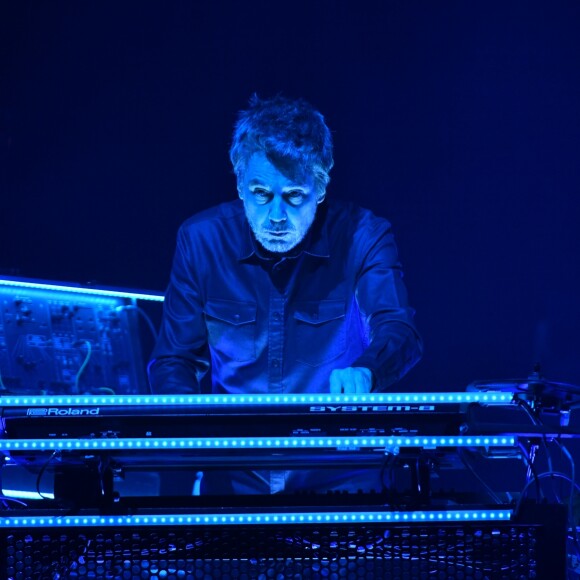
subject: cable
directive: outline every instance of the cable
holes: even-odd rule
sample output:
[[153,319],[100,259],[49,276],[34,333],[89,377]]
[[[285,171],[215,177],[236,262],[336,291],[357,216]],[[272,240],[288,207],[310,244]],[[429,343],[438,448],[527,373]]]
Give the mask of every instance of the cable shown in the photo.
[[[578,540],[576,526],[574,519],[574,495],[575,487],[572,487],[569,497],[568,503],[569,517],[571,521],[571,525],[573,532],[574,541],[577,542]],[[571,481],[575,483],[575,464],[574,460],[572,456],[565,446],[556,440],[557,444],[570,461],[571,467]]]
[[1,501],[4,505],[4,509],[8,509],[8,505],[7,507],[6,502],[13,502],[25,507],[28,507],[28,504],[16,498],[8,497],[9,496],[0,495],[0,503]]
[[542,423],[540,419],[534,413],[529,404],[525,400],[521,399],[520,398],[517,402],[518,405],[523,408],[526,413],[534,425],[542,425]]
[[86,393],[82,393],[84,394],[97,395],[115,395],[117,394],[114,390],[109,387],[96,387],[98,388],[91,389]]
[[[391,452],[387,452],[385,455],[385,459],[381,467],[379,475],[382,487],[382,491],[391,494],[391,501],[393,496],[393,487],[394,487],[392,466],[395,460],[395,454]],[[385,481],[385,474],[388,478],[386,483]]]
[[518,442],[518,446],[522,452],[522,454],[527,464],[529,469],[533,476],[533,480],[529,478],[527,484],[526,482],[526,487],[534,481],[535,481],[537,490],[538,499],[544,499],[543,492],[541,488],[537,472],[535,468],[534,463],[528,455],[527,451],[521,442]]
[[141,307],[137,306],[135,307],[138,313],[143,317],[147,324],[152,334],[154,341],[158,340],[157,339],[158,333],[151,319],[147,313],[141,308]]
[[141,307],[134,305],[125,305],[117,308],[117,310],[134,310],[138,312],[143,318],[145,320],[155,342],[157,339],[158,333],[153,322],[148,314]]
[[569,460],[571,465],[571,477],[572,481],[575,481],[575,464],[574,460],[572,456],[566,447],[558,440],[554,440],[554,441],[560,448]]
[[[563,473],[559,472],[544,472],[537,475],[536,477],[538,481],[541,479],[548,477],[555,477],[563,479],[567,481],[573,485],[573,489],[580,490],[580,485],[575,482],[567,475]],[[515,509],[516,514],[519,510],[522,502],[530,486],[532,485],[533,481],[531,480],[526,483],[523,489]]]
[[40,485],[42,477],[45,471],[52,460],[58,455],[60,455],[60,451],[55,449],[49,458],[41,468],[37,477],[36,484],[36,490],[41,499],[50,500],[51,498],[45,496],[41,493],[40,489]]
[[[546,434],[544,433],[541,440],[545,449],[548,466],[548,472],[537,477],[550,477],[551,479],[557,477],[571,483],[571,487],[569,495],[567,511],[569,524],[571,531],[569,539],[576,552],[580,554],[579,538],[575,520],[574,507],[574,503],[575,491],[580,489],[575,480],[575,465],[573,457],[564,445],[557,439],[552,440],[561,450],[570,462],[571,468],[571,478],[558,472],[554,472],[551,454],[549,450]],[[542,420],[535,414],[526,401],[522,400],[517,402],[524,410],[531,420],[534,425],[544,426]],[[517,505],[516,513],[519,511],[522,501],[531,481],[529,481],[524,488]],[[563,504],[553,485],[552,490],[559,504]]]
[[[86,340],[82,340],[81,343],[87,347],[87,353],[83,362],[80,368],[75,377],[74,384],[74,393],[77,394],[79,393],[79,380],[89,361],[92,353],[92,347],[90,341]],[[79,346],[81,344],[76,343],[74,344]]]
[[[571,484],[570,498],[572,497],[575,490],[580,490],[580,486],[575,481],[565,474],[558,472],[546,472],[537,475],[537,481],[546,477],[555,478],[553,477],[560,478]],[[574,547],[578,552],[578,543],[577,532],[572,513],[568,510],[568,518],[570,527],[572,530],[572,537],[570,538]],[[528,490],[532,483],[531,479],[525,486],[521,494],[515,509],[516,516],[520,511],[523,500]],[[570,504],[568,509],[570,510]]]
[[[518,404],[525,412],[531,420],[533,425],[538,426],[543,426],[542,420],[535,414],[533,410],[530,406],[526,400],[518,400]],[[548,443],[547,438],[545,432],[542,436],[541,441],[546,455],[546,459],[548,464],[548,472],[553,472],[553,466],[552,455],[548,447]],[[558,503],[561,503],[560,497],[553,487],[553,492],[556,499]]]
[[[118,311],[123,310],[134,310],[143,317],[151,333],[154,343],[157,339],[158,333],[153,322],[148,314],[142,308],[138,306],[133,304],[134,305],[126,305],[118,307],[117,308]],[[152,388],[148,381],[146,381],[146,386],[147,384],[149,394],[153,394]]]

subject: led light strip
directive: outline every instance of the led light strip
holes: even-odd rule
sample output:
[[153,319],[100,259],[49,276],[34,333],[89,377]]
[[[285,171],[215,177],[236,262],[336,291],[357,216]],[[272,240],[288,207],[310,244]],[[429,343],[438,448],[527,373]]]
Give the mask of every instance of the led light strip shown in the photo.
[[385,512],[377,511],[353,512],[280,513],[221,514],[179,514],[128,516],[48,517],[6,517],[0,519],[1,526],[5,528],[82,526],[87,527],[150,526],[251,525],[294,524],[305,524],[376,523],[412,523],[491,522],[509,521],[513,514],[512,510],[452,510],[448,511]]
[[[514,394],[505,392],[468,392],[449,393],[439,392],[437,393],[387,393],[352,395],[345,394],[337,395],[323,394],[301,395],[210,395],[162,396],[158,395],[92,396],[14,396],[0,397],[0,407],[33,406],[100,406],[117,405],[138,406],[171,405],[225,405],[265,405],[280,404],[284,405],[303,404],[318,405],[322,404],[357,405],[393,405],[395,409],[379,409],[386,411],[405,411],[414,410],[426,412],[430,409],[421,409],[421,405],[470,403],[477,402],[488,404],[511,404]],[[397,410],[397,406],[404,407]],[[412,406],[407,410],[405,406]]]
[[268,437],[189,438],[137,438],[115,439],[85,439],[81,440],[61,439],[26,439],[0,440],[0,449],[7,451],[18,451],[23,450],[46,451],[61,450],[67,451],[84,450],[154,450],[158,449],[169,450],[193,449],[197,450],[220,449],[267,449],[271,448],[300,449],[325,448],[343,448],[380,447],[390,448],[411,447],[430,448],[453,447],[514,447],[518,439],[514,436],[459,436],[455,437],[425,436],[421,437]]
[[162,294],[153,294],[134,292],[88,288],[46,283],[28,282],[13,280],[0,279],[0,286],[4,286],[31,289],[65,292],[97,296],[124,298],[162,302],[165,300]]

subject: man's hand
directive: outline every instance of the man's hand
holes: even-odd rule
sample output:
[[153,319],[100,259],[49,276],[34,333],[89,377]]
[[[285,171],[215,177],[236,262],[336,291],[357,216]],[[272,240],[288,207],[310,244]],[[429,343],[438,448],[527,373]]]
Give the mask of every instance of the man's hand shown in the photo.
[[373,379],[372,373],[369,369],[361,367],[350,367],[343,369],[336,369],[332,371],[329,381],[330,387],[330,393],[334,394],[347,393],[369,393],[372,387]]

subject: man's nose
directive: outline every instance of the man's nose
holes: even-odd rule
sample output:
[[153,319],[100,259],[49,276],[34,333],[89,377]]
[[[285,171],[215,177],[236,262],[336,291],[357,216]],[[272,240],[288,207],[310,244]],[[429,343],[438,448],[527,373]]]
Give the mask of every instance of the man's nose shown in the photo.
[[279,199],[274,199],[269,213],[269,218],[272,223],[276,223],[285,222],[287,218],[286,212],[283,206],[283,200]]

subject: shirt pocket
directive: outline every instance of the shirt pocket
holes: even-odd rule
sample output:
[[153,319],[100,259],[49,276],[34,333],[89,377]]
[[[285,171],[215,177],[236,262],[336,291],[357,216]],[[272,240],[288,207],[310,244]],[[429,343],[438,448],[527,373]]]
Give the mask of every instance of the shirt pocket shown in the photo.
[[210,348],[221,355],[235,361],[241,362],[255,359],[256,353],[256,317],[257,307],[255,303],[214,299],[209,299],[205,306],[205,317]]
[[319,301],[298,302],[295,307],[294,316],[296,327],[296,343],[297,361],[312,366],[319,366],[340,357],[346,351],[345,304],[344,300],[323,300]]

